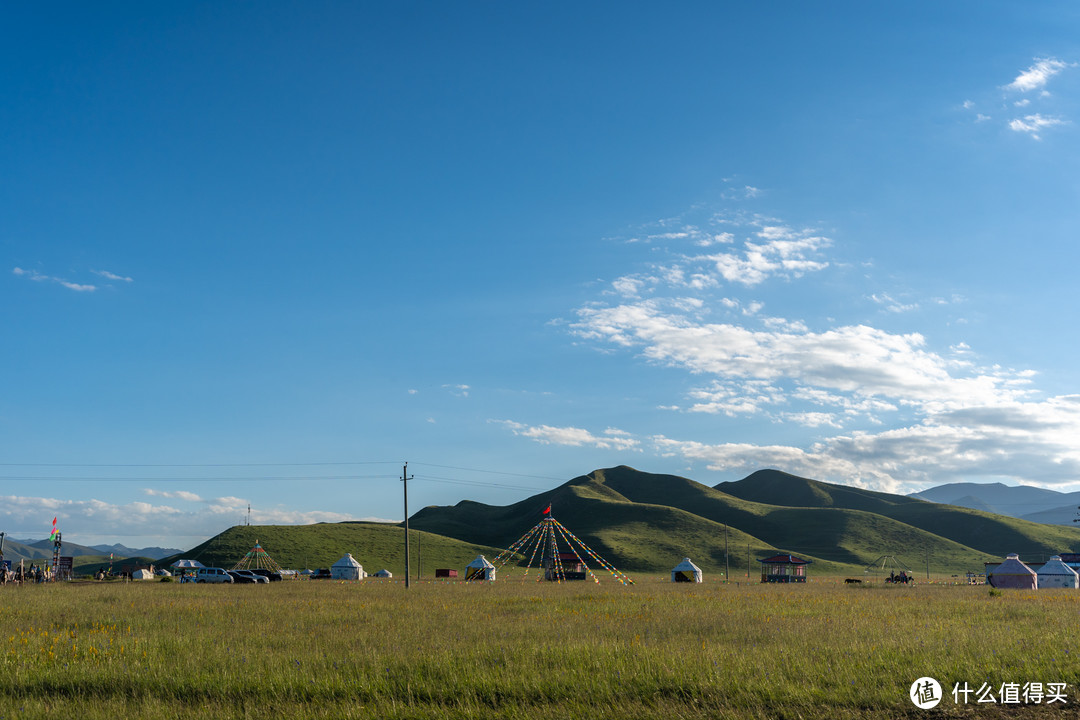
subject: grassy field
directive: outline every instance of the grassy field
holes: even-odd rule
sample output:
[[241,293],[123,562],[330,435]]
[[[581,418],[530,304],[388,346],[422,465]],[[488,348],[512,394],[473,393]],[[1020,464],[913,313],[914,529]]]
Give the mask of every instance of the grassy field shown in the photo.
[[[1078,715],[1080,671],[1076,633],[1080,593],[1067,591],[991,592],[988,587],[927,584],[912,587],[846,586],[839,580],[820,579],[803,586],[744,584],[674,585],[642,576],[636,585],[502,581],[491,585],[425,582],[406,590],[401,582],[350,583],[301,581],[229,587],[167,583],[76,583],[0,588],[0,718],[359,718],[666,718],[1058,717]],[[1067,682],[1068,705],[957,705],[949,694],[955,682],[982,684]],[[947,699],[934,711],[919,711],[908,698],[909,685],[922,675],[939,679]]]

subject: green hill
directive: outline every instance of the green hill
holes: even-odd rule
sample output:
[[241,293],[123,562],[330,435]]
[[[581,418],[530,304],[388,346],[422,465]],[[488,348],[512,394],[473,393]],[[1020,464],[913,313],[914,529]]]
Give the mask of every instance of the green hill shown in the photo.
[[1036,524],[982,512],[931,503],[914,498],[819,482],[775,471],[760,471],[737,483],[724,483],[713,488],[679,476],[645,473],[623,466],[580,476],[555,489],[502,508],[466,501],[452,507],[429,507],[419,512],[410,522],[429,531],[477,542],[506,546],[538,521],[549,501],[557,518],[623,570],[654,571],[670,567],[683,556],[689,556],[702,568],[713,573],[723,568],[725,525],[730,558],[738,563],[733,571],[745,572],[745,548],[749,543],[752,569],[763,552],[786,551],[814,560],[819,571],[858,572],[882,555],[894,555],[920,568],[929,555],[932,570],[949,574],[981,569],[983,562],[997,560],[1010,551],[1035,560],[1080,546],[1080,530]]
[[[788,552],[814,561],[814,572],[855,574],[883,555],[895,556],[913,568],[923,568],[927,559],[934,574],[953,574],[982,570],[982,562],[999,560],[1012,551],[1031,561],[1080,548],[1080,529],[1039,524],[970,509],[806,479],[776,471],[759,471],[740,481],[711,487],[680,476],[644,473],[622,465],[577,477],[562,485],[505,507],[469,501],[424,508],[410,518],[414,574],[419,563],[429,578],[436,567],[461,569],[478,554],[494,557],[541,521],[549,503],[554,517],[618,569],[631,573],[664,573],[686,555],[713,576],[729,566],[732,579],[758,575],[758,559],[775,552]],[[302,526],[237,526],[181,555],[207,564],[231,568],[258,542],[280,565],[297,569],[327,567],[350,551],[370,573],[385,567],[398,576],[404,569],[402,526],[374,523],[340,523]],[[181,556],[158,561],[165,566]]]
[[945,538],[998,559],[1014,551],[1023,558],[1038,560],[1060,552],[1077,552],[1080,547],[1080,529],[1032,522],[963,507],[934,503],[915,498],[871,491],[802,478],[775,470],[760,470],[739,481],[719,484],[714,489],[744,500],[794,508],[836,508],[866,510],[931,534]]
[[[293,526],[235,526],[188,551],[157,561],[156,566],[167,567],[180,558],[199,560],[203,565],[232,568],[258,543],[281,567],[296,569],[327,568],[350,552],[370,574],[385,568],[400,577],[404,572],[404,534],[401,524],[346,522]],[[498,554],[499,549],[481,544],[475,544],[410,528],[411,571],[414,577],[419,567],[425,577],[432,577],[436,568],[452,568],[462,572],[465,565],[481,553],[491,558]]]

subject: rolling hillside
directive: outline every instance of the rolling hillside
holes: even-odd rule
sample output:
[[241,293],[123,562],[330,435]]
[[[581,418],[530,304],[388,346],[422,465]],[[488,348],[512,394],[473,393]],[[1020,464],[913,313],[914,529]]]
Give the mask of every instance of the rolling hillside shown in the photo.
[[739,573],[746,573],[745,549],[750,544],[751,567],[757,569],[756,558],[774,549],[814,559],[819,571],[861,572],[863,567],[883,555],[895,555],[913,567],[922,566],[928,554],[932,571],[954,573],[981,569],[983,563],[1013,552],[1035,559],[1080,547],[1080,530],[1046,526],[968,509],[939,505],[913,498],[814,481],[775,471],[760,471],[739,482],[709,487],[683,477],[645,473],[623,466],[580,476],[557,488],[502,508],[466,501],[451,507],[428,507],[416,514],[410,522],[432,532],[505,547],[537,522],[549,501],[557,518],[622,569],[641,572],[668,568],[686,554],[711,573],[723,568],[725,529],[727,525],[729,556]]
[[[494,557],[540,522],[550,502],[553,516],[621,570],[632,573],[664,573],[686,555],[711,575],[724,571],[726,559],[733,580],[758,575],[758,559],[776,551],[789,552],[814,561],[814,572],[862,574],[864,567],[885,554],[895,556],[920,572],[927,560],[934,575],[981,571],[983,563],[1016,551],[1025,559],[1040,561],[1054,553],[1080,550],[1080,529],[1044,525],[985,512],[802,478],[773,470],[759,471],[740,481],[711,487],[680,476],[646,473],[622,466],[595,471],[509,506],[492,506],[471,501],[424,508],[411,518],[413,573],[420,562],[428,578],[435,567],[461,568],[478,554]],[[231,567],[258,541],[285,568],[326,567],[350,551],[370,573],[384,567],[399,575],[404,570],[402,526],[368,522],[299,526],[235,527],[181,555],[211,565]],[[180,556],[161,560],[164,565]]]
[[802,478],[774,470],[761,470],[739,481],[717,485],[716,489],[746,500],[796,508],[837,508],[866,510],[930,534],[948,539],[983,553],[999,557],[1015,551],[1023,557],[1040,560],[1057,552],[1076,552],[1080,547],[1080,531],[1076,528],[1047,525],[972,509],[924,501],[912,496],[899,496]]
[[[159,560],[156,565],[166,567],[179,558],[195,559],[208,566],[231,568],[238,562],[259,542],[263,548],[282,567],[296,569],[328,568],[347,553],[351,553],[369,574],[385,568],[398,576],[404,572],[404,539],[402,527],[394,524],[359,522],[347,522],[294,526],[235,526],[188,551]],[[435,568],[452,568],[462,572],[465,565],[481,553],[493,558],[500,551],[496,548],[467,542],[410,529],[412,564],[411,570],[414,578],[419,565],[426,577],[432,577]]]

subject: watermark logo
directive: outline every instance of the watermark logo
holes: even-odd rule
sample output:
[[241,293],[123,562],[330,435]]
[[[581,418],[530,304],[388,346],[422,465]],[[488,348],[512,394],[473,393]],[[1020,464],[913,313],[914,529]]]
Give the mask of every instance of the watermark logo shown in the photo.
[[930,709],[936,707],[941,701],[943,696],[941,686],[935,678],[927,677],[921,677],[912,684],[910,690],[909,695],[913,703],[921,709]]

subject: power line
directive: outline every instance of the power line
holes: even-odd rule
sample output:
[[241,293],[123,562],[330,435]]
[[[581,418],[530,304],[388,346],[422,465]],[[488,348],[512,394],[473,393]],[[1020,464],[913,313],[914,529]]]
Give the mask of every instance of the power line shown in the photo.
[[72,467],[131,468],[203,468],[226,467],[289,467],[324,466],[379,465],[396,465],[398,461],[355,461],[353,462],[310,462],[288,463],[284,462],[272,463],[223,463],[149,464],[119,463],[110,464],[106,463],[99,464],[89,463],[0,463],[0,467]]

